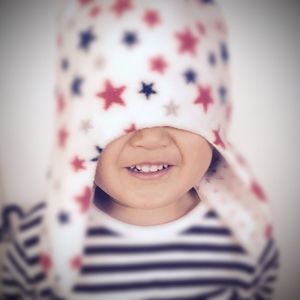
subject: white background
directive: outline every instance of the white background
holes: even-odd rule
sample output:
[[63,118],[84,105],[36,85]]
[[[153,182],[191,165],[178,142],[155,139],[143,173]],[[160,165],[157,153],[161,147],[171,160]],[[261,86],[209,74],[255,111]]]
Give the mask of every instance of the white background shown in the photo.
[[[231,129],[229,135],[232,141],[248,160],[256,176],[264,187],[273,207],[276,233],[281,251],[281,271],[276,293],[276,300],[295,300],[300,298],[299,266],[300,240],[298,215],[300,211],[299,198],[300,191],[299,176],[300,170],[299,157],[300,149],[299,145],[300,79],[299,63],[300,43],[299,25],[300,11],[298,1],[262,0],[243,1],[233,0],[222,0],[221,4],[228,22],[230,36],[231,64],[234,107]],[[0,136],[1,140],[0,157],[0,196],[2,203],[15,202],[29,203],[41,200],[44,188],[44,181],[52,140],[54,104],[55,14],[59,0],[51,1],[29,0],[24,1],[8,0],[0,2]]]

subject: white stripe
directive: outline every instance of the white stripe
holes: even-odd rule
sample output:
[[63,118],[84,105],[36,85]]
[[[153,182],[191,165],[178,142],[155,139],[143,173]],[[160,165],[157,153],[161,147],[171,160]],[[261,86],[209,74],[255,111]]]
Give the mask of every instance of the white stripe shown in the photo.
[[[273,243],[267,254],[264,258],[264,259],[261,264],[260,263],[257,267],[257,274],[259,277],[261,273],[267,262],[267,265],[275,254],[277,250],[277,249]],[[263,271],[265,272],[268,270]],[[271,266],[272,268],[272,265]]]
[[28,239],[32,238],[36,236],[39,236],[40,238],[41,232],[41,224],[39,224],[25,231],[19,231],[18,234],[18,239],[22,245]]
[[[40,219],[41,217],[42,221],[45,216],[44,217],[44,212],[43,210],[40,210],[36,211],[30,215],[29,216],[25,216],[21,221],[19,225],[20,230],[23,227],[21,226],[25,226],[33,221],[37,219]],[[31,230],[29,229],[22,229],[22,233],[23,232],[27,230]]]
[[99,264],[105,264],[136,263],[164,261],[166,262],[179,261],[206,261],[223,262],[221,261],[230,262],[239,262],[248,264],[252,265],[252,259],[247,256],[243,254],[229,253],[212,253],[206,252],[202,253],[198,252],[192,252],[188,253],[179,251],[177,252],[161,252],[157,254],[153,253],[141,254],[134,254],[136,253],[130,255],[126,254],[121,255],[102,255],[84,256],[83,263],[88,265]]
[[21,286],[27,289],[28,289],[28,285],[23,276],[17,271],[12,263],[7,259],[5,263],[5,264],[9,270],[11,274],[16,281],[21,284]]
[[[14,247],[13,246],[10,252],[15,259],[18,265],[24,270],[27,275],[28,278],[32,278],[38,273],[41,271],[40,266],[40,264],[37,264],[33,266],[29,265],[27,265],[26,261],[25,263],[22,257],[18,254]],[[25,249],[23,248],[22,248],[23,250]]]
[[119,246],[123,246],[137,245],[135,246],[144,245],[151,245],[155,244],[160,246],[174,243],[195,244],[204,244],[208,243],[214,245],[225,245],[223,246],[233,245],[240,246],[237,244],[235,244],[233,237],[229,236],[216,235],[212,234],[196,234],[192,235],[184,235],[180,237],[177,236],[172,238],[171,236],[168,240],[164,241],[155,242],[155,240],[143,239],[133,239],[110,237],[105,236],[91,237],[87,238],[85,245],[88,246],[113,245]]

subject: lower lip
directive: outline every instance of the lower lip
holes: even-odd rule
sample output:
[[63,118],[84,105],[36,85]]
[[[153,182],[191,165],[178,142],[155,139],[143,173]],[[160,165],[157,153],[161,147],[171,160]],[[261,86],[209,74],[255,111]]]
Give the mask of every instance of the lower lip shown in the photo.
[[160,171],[145,173],[135,171],[128,169],[127,169],[130,174],[137,178],[147,180],[155,179],[160,178],[164,176],[170,172],[172,168],[172,166],[169,166],[168,168],[160,170]]

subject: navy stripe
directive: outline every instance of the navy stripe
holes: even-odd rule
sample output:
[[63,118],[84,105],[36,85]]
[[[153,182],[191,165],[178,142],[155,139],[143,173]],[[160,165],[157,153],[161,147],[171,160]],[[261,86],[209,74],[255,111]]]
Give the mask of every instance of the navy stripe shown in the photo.
[[232,235],[232,233],[228,228],[218,227],[220,228],[212,227],[206,227],[202,226],[200,227],[194,226],[182,232],[184,234],[202,234],[219,235],[228,236]]
[[54,293],[53,289],[49,288],[44,288],[44,289],[40,291],[39,295],[43,297],[51,297],[48,299],[55,300],[65,300],[67,299],[62,298]]
[[34,206],[33,207],[26,215],[26,217],[28,217],[32,215],[36,212],[45,208],[46,206],[46,202],[41,202],[39,203]]
[[222,289],[218,289],[215,291],[207,293],[204,293],[192,296],[181,298],[183,297],[161,298],[150,298],[145,300],[202,300],[208,300],[209,298],[218,296],[226,292],[226,288],[220,288]]
[[[7,257],[9,261],[10,261],[14,268],[21,277],[23,277],[24,281],[28,284],[28,278],[26,273],[25,272],[19,265],[16,261],[14,257],[8,251]],[[18,286],[22,291],[23,293],[28,294],[29,294],[29,291],[26,290],[25,286],[19,282],[16,281],[16,282]]]
[[171,244],[167,245],[162,245],[140,246],[89,246],[84,248],[84,254],[88,255],[107,254],[111,255],[112,254],[128,254],[149,253],[153,254],[153,252],[172,252],[176,251],[199,252],[213,252],[240,253],[244,253],[244,249],[238,245],[226,245],[204,244],[197,245],[179,244]]
[[194,261],[190,262],[173,262],[155,263],[151,263],[128,265],[99,265],[83,266],[81,270],[81,274],[101,273],[122,272],[148,271],[153,270],[169,270],[176,269],[174,270],[182,269],[186,269],[190,270],[195,269],[205,269],[212,270],[210,269],[233,270],[238,270],[250,274],[254,274],[254,269],[252,266],[240,263],[220,262],[201,262]]
[[264,261],[266,257],[273,247],[274,244],[273,239],[270,239],[265,247],[261,256],[258,261],[259,265],[261,265],[263,261]]
[[119,236],[118,234],[104,227],[90,227],[87,232],[87,235],[91,237],[94,236]]
[[40,224],[42,222],[43,218],[40,216],[28,222],[21,225],[20,227],[20,231],[25,231]]
[[30,283],[35,284],[39,283],[45,280],[46,278],[45,273],[39,272],[41,273],[37,273],[31,280],[30,278]]
[[45,297],[48,296],[53,296],[53,291],[52,289],[48,287],[49,288],[44,288],[46,289],[41,290],[39,294],[41,294],[39,295]]
[[[21,300],[24,298],[19,295],[25,296],[23,295],[29,296],[33,296],[34,292],[32,291],[26,290],[20,283],[16,281],[16,286],[19,288],[12,293],[8,294],[4,294],[4,300],[10,299],[17,300]],[[28,299],[34,299],[34,297],[32,297]],[[1,296],[1,293],[0,295]],[[11,297],[13,298],[10,298]],[[1,298],[0,299],[2,300]]]
[[33,266],[39,263],[39,256],[33,256],[28,258],[25,254],[23,250],[19,244],[15,241],[14,242],[14,247],[17,252],[19,255],[27,265],[32,266]]
[[9,279],[3,279],[2,283],[4,284],[2,285],[11,286],[9,287],[16,286],[17,286],[17,282],[15,280]]
[[268,283],[272,283],[276,281],[277,279],[277,277],[273,275],[271,276],[269,276],[265,278],[265,282]]
[[262,295],[256,294],[255,295],[255,300],[267,300],[261,296]]
[[274,291],[268,286],[264,285],[260,287],[260,290],[267,294],[270,294]]
[[217,278],[212,279],[196,279],[174,280],[161,280],[163,281],[156,280],[144,282],[125,283],[107,284],[79,284],[74,287],[73,291],[80,293],[86,293],[109,292],[123,291],[134,290],[139,290],[160,288],[169,289],[181,287],[189,287],[210,286],[214,286],[216,285],[221,286],[238,287],[242,288],[247,289],[249,288],[249,284],[240,280],[233,278]]
[[17,262],[14,256],[9,252],[8,251],[7,257],[10,262],[14,267],[17,272],[23,277],[24,281],[26,281],[26,283],[29,283],[29,280],[26,272]]
[[36,275],[32,278],[29,278],[25,270],[20,266],[15,258],[9,251],[7,257],[14,267],[23,278],[26,282],[28,284],[36,284],[44,280],[45,278],[45,274],[40,272],[41,273],[34,274]]
[[36,236],[29,238],[25,240],[23,244],[25,246],[23,247],[29,248],[37,245],[38,244],[40,239],[39,240],[39,236]]
[[21,300],[21,299],[20,295],[16,294],[10,294],[4,293],[3,296],[4,297],[3,300]]
[[277,263],[279,254],[278,255],[278,251],[277,250],[269,260],[265,262],[263,267],[261,273],[265,273],[268,270],[274,267],[275,264]]

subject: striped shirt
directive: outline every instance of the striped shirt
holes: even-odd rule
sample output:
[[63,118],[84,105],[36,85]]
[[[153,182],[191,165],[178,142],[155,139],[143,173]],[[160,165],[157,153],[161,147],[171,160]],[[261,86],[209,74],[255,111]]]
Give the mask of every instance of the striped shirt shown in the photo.
[[248,255],[246,250],[236,241],[233,234],[222,222],[216,213],[201,202],[187,214],[177,220],[164,224],[152,226],[136,226],[122,222],[111,217],[94,206],[90,214],[80,262],[80,272],[74,283],[72,290],[73,294],[70,299],[66,299],[55,294],[55,288],[47,279],[41,266],[40,252],[41,236],[40,230],[44,217],[46,203],[40,203],[23,219],[18,233],[15,239],[8,248],[4,262],[3,293],[3,299],[50,299],[79,300],[119,299],[142,300],[175,300],[204,299],[215,300],[226,299],[230,300],[239,299],[272,299],[278,266],[278,251],[273,239],[269,240],[259,259],[255,261]]

